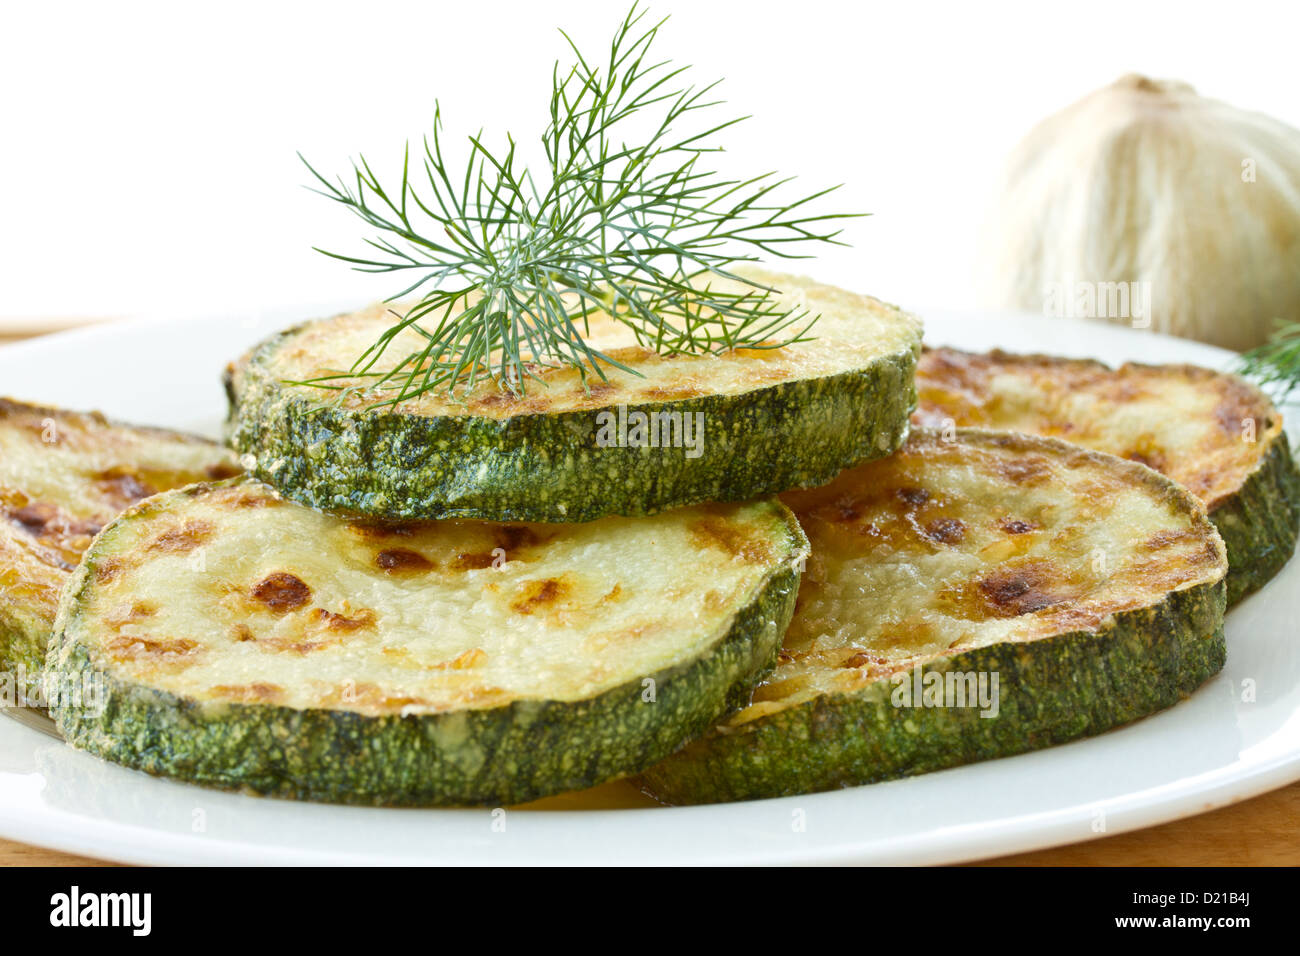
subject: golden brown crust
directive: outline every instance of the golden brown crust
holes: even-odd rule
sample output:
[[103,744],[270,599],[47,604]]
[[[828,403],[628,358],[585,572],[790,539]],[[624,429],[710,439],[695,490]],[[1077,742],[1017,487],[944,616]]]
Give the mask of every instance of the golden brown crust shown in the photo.
[[1212,510],[1239,490],[1282,430],[1282,417],[1260,390],[1240,378],[1193,365],[1127,363],[1114,369],[1094,360],[1006,352],[970,353],[948,348],[926,348],[917,369],[918,408],[912,420],[919,425],[1012,429],[1062,439],[1147,465],[1186,487]]
[[[99,653],[112,674],[204,702],[273,702],[285,707],[341,709],[378,715],[499,706],[514,700],[538,698],[542,686],[557,699],[580,699],[610,683],[656,672],[686,649],[707,646],[755,590],[775,573],[789,573],[790,554],[803,548],[791,515],[774,501],[691,507],[644,519],[611,518],[568,525],[497,524],[473,521],[382,523],[349,521],[283,502],[267,486],[241,481],[197,485],[142,502],[103,532],[86,572],[94,596],[81,599],[86,631],[77,637]],[[204,532],[203,562],[169,543],[186,538],[187,528]],[[259,510],[245,506],[256,495],[271,499]],[[176,638],[197,642],[183,649]]]
[[[740,349],[713,355],[662,355],[638,343],[627,326],[603,314],[592,316],[584,328],[585,342],[640,375],[602,364],[606,381],[588,367],[586,384],[577,369],[526,363],[539,382],[529,382],[527,396],[515,396],[488,379],[456,400],[439,390],[401,404],[398,410],[412,415],[445,416],[473,415],[494,419],[683,400],[706,395],[748,392],[787,380],[836,375],[876,358],[912,348],[919,335],[919,322],[891,305],[802,277],[749,269],[754,281],[780,290],[782,304],[809,318],[820,316],[810,340],[774,349]],[[401,314],[402,305],[382,304],[306,324],[285,335],[271,363],[277,380],[299,381],[339,374]],[[383,360],[392,363],[424,346],[416,333],[406,332],[396,338]],[[356,391],[343,395],[344,406],[353,410],[368,408],[387,397]],[[239,379],[246,374],[246,360],[227,371],[238,391]],[[730,280],[713,279],[714,287],[752,288]],[[339,379],[334,384],[365,385],[365,381]],[[299,387],[316,398],[314,389]]]
[[[240,471],[232,452],[200,438],[158,428],[130,426],[112,421],[99,412],[77,412],[0,397],[0,564],[8,610],[28,627],[52,623],[62,585],[97,532],[124,509],[150,495],[191,482],[229,477]],[[0,662],[6,656],[0,647]]]
[[777,670],[755,692],[753,705],[732,720],[736,725],[825,693],[851,691],[923,660],[997,643],[1029,642],[1071,631],[1095,629],[1117,614],[1158,603],[1168,592],[1221,578],[1226,568],[1223,544],[1201,505],[1188,492],[1148,468],[1058,440],[1016,433],[965,428],[948,437],[941,431],[917,429],[897,454],[848,471],[827,486],[783,494],[810,539],[813,548]]

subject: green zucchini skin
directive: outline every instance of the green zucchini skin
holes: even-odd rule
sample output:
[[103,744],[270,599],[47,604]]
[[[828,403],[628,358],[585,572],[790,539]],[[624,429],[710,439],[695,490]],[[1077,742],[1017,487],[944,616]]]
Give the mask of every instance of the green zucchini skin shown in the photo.
[[641,787],[666,804],[692,804],[778,797],[873,783],[1021,753],[1096,734],[1174,705],[1223,668],[1226,652],[1222,624],[1227,588],[1222,579],[1171,593],[1162,603],[1116,615],[1096,631],[1077,631],[1038,641],[990,645],[927,664],[922,672],[975,671],[999,673],[999,716],[983,718],[975,708],[895,707],[890,699],[896,685],[887,677],[851,694],[826,695],[739,726],[728,734],[711,733],[641,775]]
[[30,702],[37,700],[41,692],[41,676],[49,633],[49,622],[41,620],[38,616],[0,607],[0,678],[14,681],[15,698]]
[[582,522],[608,515],[641,516],[695,503],[743,501],[789,489],[821,485],[849,466],[889,454],[903,443],[917,398],[913,378],[920,345],[882,357],[866,368],[824,377],[791,381],[737,395],[711,395],[675,401],[628,405],[628,412],[703,414],[704,434],[700,457],[688,458],[686,448],[603,448],[596,445],[598,409],[493,419],[479,416],[418,416],[332,407],[286,387],[263,368],[292,329],[257,348],[240,374],[225,376],[230,406],[227,441],[249,459],[253,474],[292,500],[332,513],[382,516],[389,519],[470,518],[499,521]]
[[1227,600],[1229,607],[1257,590],[1280,571],[1294,553],[1300,529],[1300,472],[1292,455],[1285,432],[1279,432],[1275,441],[1237,492],[1211,509],[1209,514],[1225,543],[1228,559]]
[[[208,786],[284,798],[376,806],[507,805],[584,787],[638,771],[667,755],[749,701],[754,685],[771,670],[794,607],[800,576],[797,560],[782,565],[748,605],[738,612],[728,632],[700,657],[654,673],[655,701],[645,702],[643,679],[635,679],[595,697],[579,701],[517,701],[502,707],[439,714],[375,717],[341,711],[240,704],[207,704],[119,680],[97,665],[85,645],[64,639],[65,628],[93,577],[97,557],[92,548],[65,594],[48,655],[46,685],[53,718],[69,744],[129,767]],[[96,687],[103,707],[73,707],[78,689]],[[798,557],[807,553],[806,539],[792,515],[787,516]]]

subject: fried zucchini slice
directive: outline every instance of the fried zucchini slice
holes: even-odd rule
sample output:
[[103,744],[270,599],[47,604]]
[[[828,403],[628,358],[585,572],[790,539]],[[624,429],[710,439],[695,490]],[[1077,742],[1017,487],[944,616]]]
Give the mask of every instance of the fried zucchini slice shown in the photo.
[[98,413],[75,412],[0,398],[0,671],[23,684],[24,695],[29,702],[39,693],[39,679],[61,589],[93,536],[126,507],[147,496],[196,481],[233,476],[240,471],[234,454],[218,445],[191,435],[112,422]]
[[203,784],[283,797],[375,805],[507,804],[588,786],[646,767],[746,702],[756,682],[772,665],[792,609],[807,543],[794,517],[776,499],[681,509],[648,519],[610,518],[586,524],[534,525],[452,521],[394,525],[349,521],[296,505],[249,478],[182,489],[144,501],[100,532],[65,592],[51,652],[52,714],[69,743],[128,766]]
[[1050,436],[1146,464],[1188,489],[1204,503],[1226,544],[1228,556],[1228,602],[1232,605],[1272,578],[1292,556],[1300,528],[1300,475],[1290,451],[1281,416],[1262,391],[1238,377],[1194,366],[1126,364],[1115,369],[1095,361],[1001,352],[974,354],[947,348],[925,349],[916,375],[920,399],[914,422],[937,427],[948,421],[958,426],[1000,428]]
[[1039,436],[961,429],[951,441],[941,432],[917,430],[897,455],[847,472],[827,487],[785,495],[811,540],[812,553],[777,668],[756,690],[752,704],[643,775],[644,787],[667,803],[694,803],[770,797],[862,784],[1010,755],[1093,734],[1167,708],[1197,688],[1224,665],[1225,558],[1222,541],[1199,503],[1175,483],[1139,465]]
[[[755,272],[755,280],[781,289],[787,305],[820,316],[808,340],[777,349],[743,349],[717,355],[663,356],[637,345],[628,328],[610,319],[593,318],[586,340],[644,376],[607,368],[607,382],[589,370],[586,387],[572,367],[538,370],[543,382],[527,382],[528,396],[519,399],[490,381],[455,399],[442,392],[427,393],[396,408],[379,406],[385,395],[353,391],[330,403],[334,394],[315,387],[287,384],[345,371],[395,318],[385,305],[299,326],[268,340],[226,374],[230,400],[229,441],[242,453],[255,455],[254,474],[296,501],[331,512],[408,519],[461,517],[493,520],[586,521],[608,514],[645,515],[705,501],[736,501],[826,482],[845,467],[890,453],[902,442],[915,400],[913,376],[922,328],[915,318],[874,299],[789,276]],[[385,353],[392,362],[423,346],[416,333],[407,332]],[[335,384],[364,384],[347,377]]]

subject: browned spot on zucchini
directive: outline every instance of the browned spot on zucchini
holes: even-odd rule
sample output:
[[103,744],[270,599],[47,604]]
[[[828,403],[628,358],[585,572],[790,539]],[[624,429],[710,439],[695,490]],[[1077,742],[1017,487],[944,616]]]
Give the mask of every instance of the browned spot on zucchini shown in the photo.
[[246,509],[270,507],[280,504],[280,500],[272,496],[249,494],[245,494],[239,496],[233,503],[237,508]]
[[270,507],[281,504],[281,500],[273,492],[256,493],[240,485],[212,487],[203,490],[204,496],[211,501],[241,509],[248,509]]
[[376,565],[381,569],[390,573],[411,573],[431,570],[434,566],[433,562],[417,552],[407,549],[388,549],[377,553],[375,560]]
[[232,685],[217,685],[211,688],[211,693],[217,697],[238,702],[255,703],[270,703],[280,700],[283,694],[283,688],[278,685],[264,682],[255,682],[250,684]]
[[1194,529],[1168,529],[1157,532],[1144,541],[1142,547],[1147,550],[1154,551],[1162,550],[1173,545],[1194,540],[1198,537]]
[[1004,517],[998,521],[998,527],[1007,534],[1012,535],[1020,535],[1025,534],[1037,529],[1038,526],[1026,520]]
[[339,642],[337,638],[333,639],[312,640],[275,637],[258,639],[258,646],[263,649],[274,652],[287,652],[302,655],[306,655],[318,650],[333,647]]
[[347,531],[366,539],[381,539],[393,537],[411,537],[415,532],[415,525],[403,523],[392,523],[380,521],[352,521],[347,526]]
[[521,589],[520,594],[510,605],[513,610],[521,614],[531,614],[556,603],[569,591],[569,585],[560,579],[546,578],[526,582]]
[[992,467],[1000,476],[1013,484],[1030,487],[1044,483],[1051,477],[1052,469],[1050,464],[1046,459],[1039,456],[1026,456],[1012,459],[997,458],[991,463]]
[[845,668],[859,668],[871,665],[885,663],[884,659],[879,657],[873,656],[864,652],[858,652],[853,654],[843,661],[841,666]]
[[123,605],[105,618],[106,623],[117,630],[128,624],[134,623],[152,616],[158,611],[155,605],[141,601],[137,601],[127,605]]
[[906,486],[895,489],[895,496],[901,501],[913,507],[923,505],[930,501],[932,496],[927,489],[919,487]]
[[257,584],[252,591],[252,597],[276,613],[286,613],[305,606],[311,598],[312,590],[304,581],[289,572],[274,572]]
[[493,529],[493,538],[496,545],[508,552],[521,548],[534,545],[540,542],[541,538],[536,532],[526,526],[514,525],[503,525]]
[[9,511],[10,519],[31,536],[38,537],[44,533],[46,526],[57,517],[59,510],[53,505],[43,502],[37,502]]
[[244,642],[255,641],[256,639],[250,628],[246,623],[241,622],[234,625],[232,629],[233,635],[233,639],[237,642]]
[[126,565],[122,560],[115,558],[104,558],[93,565],[93,572],[96,583],[105,584],[111,581],[125,569]]
[[946,544],[957,544],[964,540],[966,528],[964,524],[960,519],[948,517],[933,519],[925,527],[925,534],[928,539],[937,543]]
[[495,557],[490,553],[479,552],[475,553],[459,553],[451,565],[452,569],[459,571],[483,569],[492,566]]
[[977,586],[985,601],[985,609],[990,615],[998,617],[1012,617],[1035,612],[1062,602],[1065,598],[1048,590],[1050,584],[1061,581],[1061,570],[1048,561],[1035,560],[1016,565],[1005,565],[995,569],[978,580]]
[[465,552],[460,553],[451,561],[452,570],[461,571],[483,569],[505,561],[519,558],[518,552],[541,542],[543,537],[529,527],[517,525],[505,525],[492,528],[491,532],[494,546],[492,550]]
[[95,481],[101,491],[122,503],[122,507],[158,493],[157,489],[143,479],[135,469],[128,466],[116,466],[101,472],[95,476]]
[[1169,466],[1168,458],[1151,436],[1145,436],[1135,446],[1125,451],[1121,457],[1137,462],[1155,470],[1164,473]]
[[147,551],[175,554],[184,554],[192,551],[209,540],[214,532],[214,527],[210,522],[198,520],[190,520],[180,527],[170,529],[157,536],[147,546]]
[[[102,524],[94,519],[77,519],[56,505],[46,502],[33,502],[20,507],[7,509],[10,519],[32,537],[45,540],[57,547],[72,547],[80,553],[89,543],[89,538],[102,530]],[[87,539],[82,543],[75,540],[81,538]]]
[[197,654],[201,649],[196,641],[186,638],[170,639],[128,635],[124,635],[112,639],[105,644],[105,648],[114,659],[120,661],[145,662],[161,664],[188,663],[187,659]]
[[329,630],[347,633],[364,628],[373,627],[377,619],[374,611],[368,608],[360,610],[355,616],[350,617],[317,607],[312,612],[313,620],[324,625]]
[[767,542],[750,534],[720,516],[710,515],[692,522],[689,526],[690,533],[695,544],[700,547],[714,547],[734,557],[739,558],[749,563],[762,563],[770,559],[770,548]]
[[1230,436],[1240,438],[1244,433],[1247,420],[1254,420],[1257,433],[1263,434],[1270,423],[1266,421],[1260,421],[1261,403],[1258,396],[1235,380],[1227,379],[1221,401],[1215,408],[1215,419],[1219,427]]
[[589,382],[585,388],[580,382],[574,389],[572,393],[580,398],[583,407],[595,407],[605,402],[621,389],[617,383],[607,381]]
[[253,637],[260,649],[270,652],[305,655],[341,644],[347,635],[359,629],[373,625],[375,618],[373,611],[364,610],[352,618],[330,612],[322,608],[314,608],[304,617],[293,619],[292,624],[298,625],[280,629],[276,632]]

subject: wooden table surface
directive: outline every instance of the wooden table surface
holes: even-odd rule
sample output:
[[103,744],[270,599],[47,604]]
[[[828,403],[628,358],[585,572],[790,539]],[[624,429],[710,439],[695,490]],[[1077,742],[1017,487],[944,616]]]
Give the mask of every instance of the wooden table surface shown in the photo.
[[[1054,866],[1058,865],[1147,866],[1237,866],[1300,865],[1300,782],[1231,806],[1163,825],[1046,850],[985,860],[981,865]],[[99,861],[0,839],[0,866],[49,866],[106,865]],[[25,326],[22,334],[0,334],[0,344],[29,336]],[[59,326],[76,324],[69,320],[60,320]],[[41,396],[16,396],[36,400]]]

